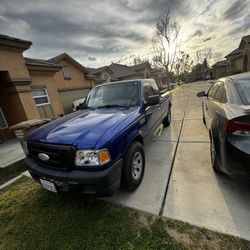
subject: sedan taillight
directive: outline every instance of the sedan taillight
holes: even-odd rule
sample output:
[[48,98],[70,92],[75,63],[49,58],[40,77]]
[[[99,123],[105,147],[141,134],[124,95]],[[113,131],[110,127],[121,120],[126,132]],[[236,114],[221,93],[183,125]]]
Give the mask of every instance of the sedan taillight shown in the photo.
[[227,121],[227,130],[229,133],[241,135],[250,135],[250,123],[241,122],[233,120],[229,120],[231,121]]

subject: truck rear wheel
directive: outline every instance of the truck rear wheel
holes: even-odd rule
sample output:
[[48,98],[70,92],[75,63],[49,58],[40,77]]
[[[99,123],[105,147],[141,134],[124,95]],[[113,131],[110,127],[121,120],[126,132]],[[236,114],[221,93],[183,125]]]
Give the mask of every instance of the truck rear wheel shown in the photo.
[[122,184],[125,189],[130,192],[134,191],[140,184],[142,181],[144,175],[145,163],[145,157],[143,148],[141,143],[134,141],[129,147],[126,154],[125,154],[123,166],[122,177]]
[[162,123],[164,127],[166,127],[170,125],[171,121],[171,107],[169,107],[167,116],[163,119]]

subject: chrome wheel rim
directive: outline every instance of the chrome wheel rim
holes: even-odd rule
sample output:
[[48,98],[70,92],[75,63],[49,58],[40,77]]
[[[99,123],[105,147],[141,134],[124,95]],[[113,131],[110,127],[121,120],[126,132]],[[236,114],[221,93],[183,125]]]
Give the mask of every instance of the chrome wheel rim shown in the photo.
[[168,122],[172,121],[171,120],[171,112],[170,109],[167,116],[168,118]]
[[139,151],[135,153],[132,161],[132,175],[134,179],[134,180],[138,180],[140,177],[142,173],[143,164],[143,160],[142,155]]
[[210,145],[211,157],[211,161],[213,166],[214,166],[215,156],[215,148],[212,137],[211,139]]

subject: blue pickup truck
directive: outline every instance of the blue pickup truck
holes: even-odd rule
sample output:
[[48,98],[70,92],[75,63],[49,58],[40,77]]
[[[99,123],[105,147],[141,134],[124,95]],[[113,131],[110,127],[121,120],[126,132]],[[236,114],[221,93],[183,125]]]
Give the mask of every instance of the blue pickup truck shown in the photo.
[[157,84],[151,79],[114,82],[100,85],[92,89],[79,111],[57,119],[35,130],[26,137],[28,153],[25,161],[32,177],[41,184],[44,189],[54,192],[77,190],[83,193],[91,193],[101,196],[110,196],[122,185],[128,191],[134,191],[140,184],[143,178],[145,165],[144,146],[162,122],[165,127],[171,123],[171,94],[167,92],[161,95]]

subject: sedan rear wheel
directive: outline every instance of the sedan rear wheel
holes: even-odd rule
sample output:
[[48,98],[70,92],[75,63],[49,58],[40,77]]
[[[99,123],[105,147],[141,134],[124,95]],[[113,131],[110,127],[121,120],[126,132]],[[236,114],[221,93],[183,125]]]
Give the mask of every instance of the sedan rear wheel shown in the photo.
[[213,168],[215,172],[219,173],[223,173],[222,172],[218,166],[218,153],[216,149],[216,144],[215,146],[214,140],[212,136],[210,136],[210,147],[211,163]]

